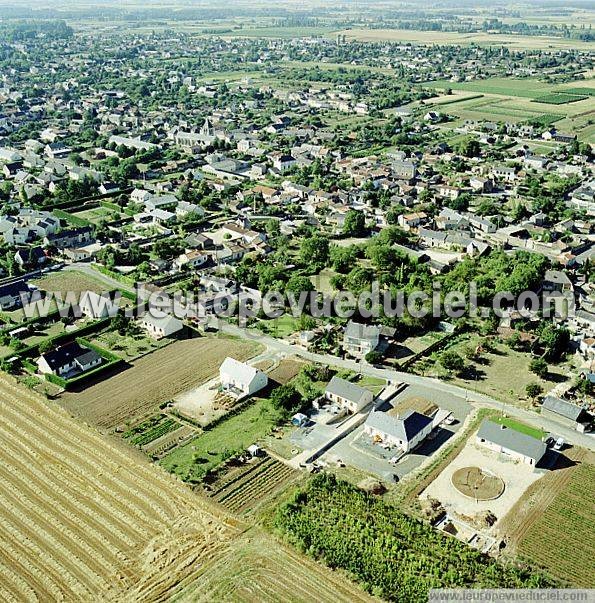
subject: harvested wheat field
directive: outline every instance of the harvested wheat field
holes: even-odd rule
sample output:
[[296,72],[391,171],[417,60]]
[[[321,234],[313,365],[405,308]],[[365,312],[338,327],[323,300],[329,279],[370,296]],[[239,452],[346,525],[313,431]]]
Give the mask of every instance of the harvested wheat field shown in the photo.
[[267,535],[255,528],[248,531],[235,544],[233,550],[214,562],[194,584],[180,592],[173,600],[181,603],[187,601],[233,601],[255,603],[268,603],[284,601],[295,603],[357,603],[371,602],[375,600],[349,581],[345,574],[339,571],[333,571],[270,539]]
[[58,402],[71,413],[100,428],[110,429],[140,421],[145,417],[156,412],[160,404],[173,398],[178,394],[200,385],[215,375],[227,355],[242,361],[254,356],[261,350],[261,346],[255,342],[219,337],[204,337],[176,342],[141,358],[124,371],[76,393],[69,392],[62,395]]
[[191,581],[207,561],[226,551],[231,538],[236,532],[225,516],[155,466],[135,460],[94,431],[76,422],[58,408],[53,408],[34,394],[22,389],[9,377],[0,374],[0,575],[0,601],[27,601],[158,600],[175,588]]
[[191,491],[156,466],[133,457],[91,428],[77,422],[60,409],[19,386],[10,376],[0,374],[0,601],[80,601],[155,602],[175,599],[192,600],[278,601],[285,595],[293,601],[363,601],[368,599],[342,575],[325,569],[280,545],[262,532],[253,540],[243,524],[219,507]]

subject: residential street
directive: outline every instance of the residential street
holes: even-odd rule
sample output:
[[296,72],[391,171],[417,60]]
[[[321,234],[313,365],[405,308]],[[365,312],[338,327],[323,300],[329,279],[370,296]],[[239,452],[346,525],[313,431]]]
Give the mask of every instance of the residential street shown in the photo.
[[325,355],[308,352],[302,348],[268,336],[241,328],[220,319],[219,327],[222,332],[240,337],[254,339],[267,346],[268,349],[280,354],[297,355],[314,362],[318,362],[356,371],[366,375],[382,378],[394,382],[401,382],[411,385],[416,385],[436,390],[442,393],[463,398],[476,407],[486,407],[504,411],[508,415],[529,423],[544,430],[562,437],[569,443],[595,450],[595,434],[583,434],[569,428],[557,421],[494,399],[483,394],[452,385],[436,379],[393,370],[376,368],[366,363],[359,363],[352,360],[346,360],[330,355]]
[[[544,417],[536,413],[501,402],[486,395],[459,387],[436,379],[393,370],[376,368],[366,363],[359,363],[353,360],[346,360],[330,355],[312,353],[302,348],[263,334],[245,329],[224,320],[218,320],[218,327],[224,333],[244,338],[254,339],[267,346],[269,353],[262,356],[269,357],[274,354],[298,355],[310,361],[328,364],[356,371],[366,375],[383,378],[388,381],[401,382],[411,385],[418,385],[463,398],[476,407],[494,408],[505,412],[510,416],[526,421],[539,428],[562,437],[569,443],[595,450],[595,434],[583,434],[569,428],[556,420]],[[123,284],[115,279],[94,269],[87,264],[78,263],[66,266],[66,270],[77,270],[101,280],[111,287],[124,289],[133,292],[135,288]]]

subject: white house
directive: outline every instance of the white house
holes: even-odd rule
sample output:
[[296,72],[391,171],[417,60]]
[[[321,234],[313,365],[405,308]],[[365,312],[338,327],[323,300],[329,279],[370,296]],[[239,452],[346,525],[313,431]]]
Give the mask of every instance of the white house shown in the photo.
[[266,374],[252,366],[229,357],[227,357],[221,365],[219,370],[221,385],[225,391],[239,398],[254,394],[268,385],[268,378]]
[[52,374],[60,376],[72,375],[84,372],[92,369],[101,364],[102,360],[101,356],[93,350],[83,347],[78,342],[71,342],[56,349],[43,354],[38,358],[37,363],[39,372],[43,374]]
[[339,377],[334,376],[325,388],[325,398],[352,413],[357,413],[373,401],[373,395],[371,391]]
[[433,422],[431,418],[415,411],[409,410],[401,417],[394,417],[380,411],[372,411],[364,424],[364,432],[372,438],[374,442],[397,447],[406,452],[412,450],[428,436],[433,428]]
[[103,319],[116,314],[118,309],[116,304],[111,302],[110,296],[107,294],[100,295],[92,291],[86,291],[81,293],[79,304],[79,308],[86,317],[94,319]]
[[367,325],[355,322],[350,320],[345,328],[343,340],[343,347],[345,352],[355,357],[363,357],[368,353],[375,350],[379,344],[380,333],[381,329],[375,325]]
[[170,315],[162,317],[156,317],[148,313],[139,319],[139,324],[149,335],[155,339],[160,339],[165,337],[169,337],[179,332],[183,329],[183,325],[182,321]]
[[547,448],[545,443],[531,436],[488,420],[484,420],[477,433],[476,442],[492,450],[506,455],[514,459],[530,465],[536,465],[546,453]]
[[190,268],[195,268],[205,264],[209,256],[196,250],[194,251],[188,251],[182,254],[174,260],[173,264],[176,269],[181,269],[185,267]]

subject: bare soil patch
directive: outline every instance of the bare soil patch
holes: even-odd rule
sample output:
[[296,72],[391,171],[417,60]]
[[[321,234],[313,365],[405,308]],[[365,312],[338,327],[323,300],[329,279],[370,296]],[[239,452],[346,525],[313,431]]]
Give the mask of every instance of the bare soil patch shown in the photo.
[[414,396],[398,401],[388,413],[390,415],[395,416],[404,414],[406,411],[411,410],[418,412],[427,416],[429,416],[439,408],[432,402],[425,398]]
[[451,479],[454,486],[464,495],[474,499],[483,501],[496,499],[503,493],[505,486],[503,480],[497,476],[488,473],[477,467],[467,467],[456,470]]
[[281,360],[278,366],[273,369],[268,375],[270,380],[271,380],[282,385],[286,384],[294,378],[306,364],[305,362],[294,358],[286,358]]

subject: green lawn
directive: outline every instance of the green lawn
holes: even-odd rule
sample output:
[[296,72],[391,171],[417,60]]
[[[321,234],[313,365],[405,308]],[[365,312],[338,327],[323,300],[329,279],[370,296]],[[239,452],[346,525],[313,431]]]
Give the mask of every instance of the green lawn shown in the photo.
[[298,325],[297,327],[298,320],[289,313],[285,313],[284,315],[276,319],[260,320],[256,325],[261,331],[272,336],[282,338],[290,335],[298,330]]
[[113,220],[112,216],[117,213],[118,219],[121,218],[121,213],[109,208],[100,206],[99,207],[78,212],[74,213],[74,216],[88,221],[94,224],[98,224],[102,220],[107,220],[108,222]]
[[110,289],[104,282],[80,271],[72,270],[66,271],[52,272],[45,275],[38,279],[32,280],[31,283],[35,285],[40,289],[44,291],[60,292],[64,294],[68,291],[79,293],[83,291],[92,291],[98,293],[106,292]]
[[498,423],[516,431],[535,438],[541,440],[547,433],[540,429],[532,427],[508,417],[499,417],[493,420]]
[[384,388],[386,384],[386,380],[370,376],[362,376],[361,380],[356,383],[361,387],[368,389],[374,393],[374,395],[378,395],[383,388]]
[[166,469],[186,481],[199,481],[206,471],[214,468],[234,453],[245,449],[252,444],[269,434],[271,430],[281,419],[280,413],[274,409],[268,399],[257,399],[243,411],[225,420],[211,430],[205,431],[185,445],[176,449],[161,460],[160,464]]
[[[543,380],[529,370],[530,354],[513,350],[503,343],[495,343],[494,352],[483,352],[478,361],[467,359],[464,353],[469,349],[474,350],[483,338],[473,334],[466,334],[453,341],[447,349],[456,352],[465,358],[466,369],[462,375],[458,376],[449,375],[439,362],[440,352],[433,353],[426,363],[420,361],[414,365],[414,370],[428,376],[451,380],[456,385],[485,394],[514,405],[528,408],[532,406],[525,389],[529,383],[536,383],[542,386],[545,392],[552,388],[553,381]],[[550,374],[558,383],[567,379],[566,372],[563,366],[549,366]]]

